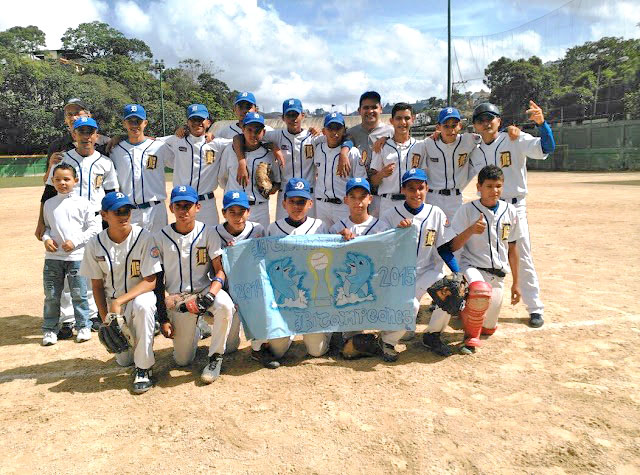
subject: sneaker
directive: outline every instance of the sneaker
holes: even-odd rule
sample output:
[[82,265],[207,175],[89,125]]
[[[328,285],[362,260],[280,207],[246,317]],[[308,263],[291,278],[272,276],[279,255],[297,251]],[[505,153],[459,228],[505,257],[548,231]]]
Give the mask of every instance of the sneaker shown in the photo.
[[430,350],[438,355],[443,356],[450,356],[452,353],[451,348],[445,343],[441,340],[441,336],[440,332],[434,332],[428,333],[428,332],[423,334],[422,342],[424,346]]
[[476,347],[463,345],[460,349],[460,353],[464,355],[470,355],[475,353],[476,351]]
[[58,340],[56,332],[50,331],[46,331],[43,336],[42,345],[43,346],[50,346],[56,344]]
[[223,359],[222,355],[215,353],[209,357],[209,363],[206,365],[201,374],[201,381],[206,384],[210,384],[216,380],[220,376],[221,367]]
[[101,319],[98,317],[90,319],[91,325],[91,331],[98,332],[100,327],[102,323]]
[[137,394],[143,393],[149,390],[153,385],[153,383],[151,379],[152,375],[152,369],[143,369],[136,367],[134,374],[135,374],[133,384],[133,392]]
[[382,353],[382,357],[385,362],[396,362],[399,357],[399,353],[395,349],[394,345],[383,342],[382,338],[379,338],[379,343]]
[[205,339],[211,336],[212,334],[211,328],[210,326],[203,318],[199,317],[198,319],[198,323],[197,324],[200,330],[200,337],[201,339]]
[[542,326],[543,326],[544,322],[543,317],[540,313],[531,313],[530,316],[529,326],[533,328],[538,328]]
[[76,338],[76,342],[80,343],[82,342],[89,341],[91,338],[91,331],[90,327],[86,327],[79,329]]
[[412,340],[415,336],[415,331],[406,331],[400,339],[402,341],[408,341]]
[[74,327],[66,325],[61,326],[61,327],[57,333],[57,339],[60,340],[65,340],[73,338],[73,328]]
[[251,357],[252,359],[262,364],[266,368],[270,369],[274,369],[279,368],[280,364],[270,351],[264,343],[259,350],[253,350],[252,348]]

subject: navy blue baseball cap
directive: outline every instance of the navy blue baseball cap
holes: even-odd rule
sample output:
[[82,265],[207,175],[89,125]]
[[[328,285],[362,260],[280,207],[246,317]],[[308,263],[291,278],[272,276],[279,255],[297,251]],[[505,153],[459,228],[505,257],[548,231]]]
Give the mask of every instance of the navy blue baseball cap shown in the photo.
[[143,106],[138,104],[128,104],[124,106],[123,119],[126,120],[132,117],[136,117],[142,120],[146,120],[147,116],[146,117],[146,112]]
[[97,123],[93,118],[84,116],[80,117],[74,121],[73,126],[74,130],[80,127],[85,126],[94,127],[92,128],[98,129],[98,125]]
[[251,92],[241,92],[236,95],[236,97],[234,103],[234,105],[240,102],[245,101],[250,103],[254,105],[256,104],[256,100],[254,94]]
[[180,201],[188,201],[194,203],[198,203],[198,195],[195,189],[188,185],[179,185],[172,188],[170,202],[173,203]]
[[300,178],[291,178],[287,183],[285,189],[285,198],[292,197],[302,197],[311,200],[312,198],[310,191],[310,187],[309,183],[305,180]]
[[299,114],[303,112],[302,104],[300,100],[295,98],[291,98],[286,100],[283,102],[282,111],[283,109],[283,115],[290,111],[294,111],[299,113]]
[[223,197],[223,210],[225,210],[232,206],[240,206],[246,209],[250,209],[250,207],[247,195],[244,191],[238,190],[233,190],[225,193]]
[[413,168],[408,170],[403,174],[402,179],[402,186],[407,182],[412,180],[416,180],[420,181],[427,182],[427,177],[426,173],[423,169],[419,168]]
[[348,194],[352,189],[357,188],[361,188],[365,189],[369,193],[371,193],[370,185],[367,179],[359,177],[355,177],[348,180],[346,184],[346,193]]
[[190,119],[193,117],[199,117],[207,120],[209,116],[209,112],[206,106],[202,104],[192,104],[187,107],[186,113],[187,111],[187,118]]
[[459,112],[456,108],[450,107],[446,107],[441,110],[438,117],[438,124],[442,124],[449,119],[453,118],[461,121],[461,117]]
[[245,116],[243,120],[243,124],[246,125],[253,123],[258,123],[264,125],[264,117],[260,114],[256,112],[248,112]]
[[345,123],[343,115],[339,112],[333,112],[326,115],[324,121],[324,127],[326,127],[330,124],[333,123],[337,123],[342,125],[345,126]]
[[82,110],[89,111],[89,109],[87,105],[81,99],[77,98],[70,98],[66,103],[63,109],[66,109],[67,106],[72,105],[79,107]]
[[128,196],[120,192],[112,191],[105,195],[101,202],[101,209],[104,211],[114,211],[122,207],[127,206],[134,207]]

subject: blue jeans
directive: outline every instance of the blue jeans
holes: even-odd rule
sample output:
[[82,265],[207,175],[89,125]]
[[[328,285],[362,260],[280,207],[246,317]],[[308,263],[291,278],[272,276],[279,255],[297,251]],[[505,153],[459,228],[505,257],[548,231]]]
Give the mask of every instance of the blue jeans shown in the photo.
[[45,296],[43,314],[44,319],[42,327],[43,332],[50,331],[57,331],[59,323],[60,311],[60,300],[64,285],[65,276],[68,281],[75,318],[75,326],[77,330],[90,326],[89,315],[89,306],[87,298],[87,279],[79,275],[81,261],[67,261],[51,259],[45,259],[43,274],[43,283]]

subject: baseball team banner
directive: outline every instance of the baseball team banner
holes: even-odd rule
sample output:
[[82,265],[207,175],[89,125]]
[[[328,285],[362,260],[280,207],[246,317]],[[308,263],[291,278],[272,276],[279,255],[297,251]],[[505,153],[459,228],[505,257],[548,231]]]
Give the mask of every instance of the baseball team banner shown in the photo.
[[413,305],[415,282],[416,254],[415,250],[416,230],[412,227],[357,238],[346,242],[339,235],[320,235],[273,237],[245,240],[225,249],[223,264],[227,274],[231,296],[238,306],[247,338],[268,339],[298,334],[372,329],[385,330],[414,330]]

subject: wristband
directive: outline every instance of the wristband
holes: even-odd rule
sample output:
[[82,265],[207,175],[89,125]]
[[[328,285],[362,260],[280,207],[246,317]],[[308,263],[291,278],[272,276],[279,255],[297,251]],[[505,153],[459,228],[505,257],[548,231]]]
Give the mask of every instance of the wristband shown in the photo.
[[222,287],[223,286],[224,288],[225,281],[217,276],[213,278],[212,281],[216,281],[220,283]]

